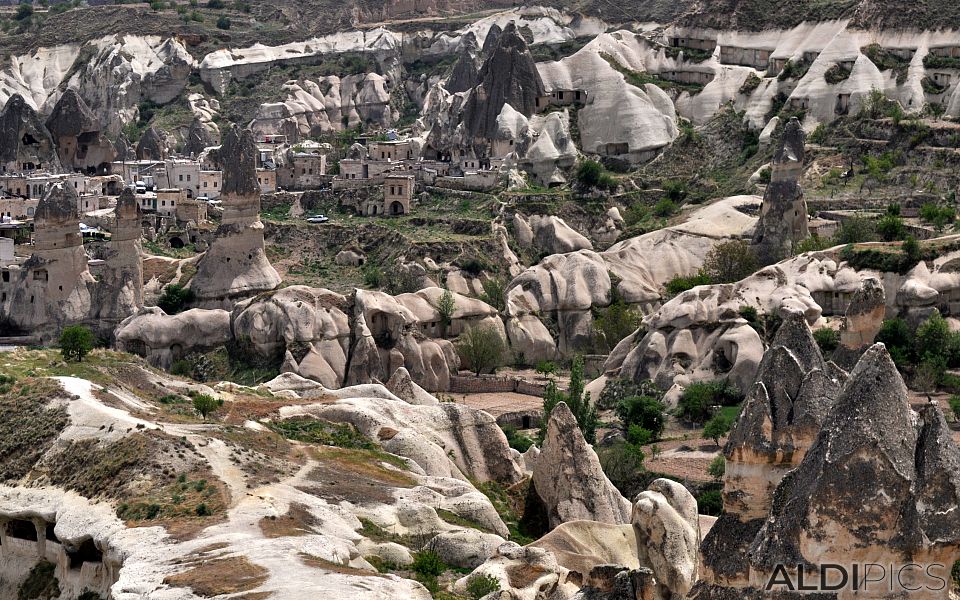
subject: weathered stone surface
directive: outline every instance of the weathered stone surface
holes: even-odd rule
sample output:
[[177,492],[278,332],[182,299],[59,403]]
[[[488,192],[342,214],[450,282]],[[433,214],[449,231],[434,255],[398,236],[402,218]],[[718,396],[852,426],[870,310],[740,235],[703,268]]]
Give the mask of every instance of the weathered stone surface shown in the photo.
[[663,598],[684,597],[697,581],[698,573],[700,534],[697,502],[682,484],[666,479],[657,479],[637,497],[633,507],[631,519],[636,535],[640,564],[651,568],[656,580],[656,585]]
[[510,23],[503,30],[488,53],[478,75],[479,83],[472,91],[464,107],[464,125],[473,139],[492,139],[497,131],[497,119],[504,104],[509,104],[522,114],[529,117],[535,110],[537,97],[544,94],[543,84],[527,45],[514,23]]
[[64,92],[46,121],[46,126],[56,143],[60,161],[64,168],[103,172],[116,155],[115,149],[108,139],[101,133],[101,125],[94,114],[75,89],[69,88]]
[[586,441],[566,403],[560,402],[549,416],[546,436],[539,456],[533,468],[532,487],[546,509],[550,527],[554,528],[565,522],[580,520],[590,520],[613,524],[629,523],[630,517],[630,504],[613,485],[603,472],[596,454]]
[[209,350],[225,343],[230,340],[230,312],[219,310],[192,309],[168,317],[159,307],[149,307],[125,319],[117,328],[115,333],[116,345],[119,350],[129,352],[143,356],[154,366],[168,369],[174,361],[193,351]]
[[[452,93],[463,92],[473,88],[478,84],[479,71],[478,64],[478,55],[480,50],[474,32],[470,31],[460,40],[460,52],[457,60],[445,84],[445,88]],[[487,39],[490,39],[489,33]]]
[[544,549],[531,546],[522,547],[514,542],[506,542],[496,549],[494,556],[475,569],[473,573],[456,581],[453,588],[455,593],[465,594],[470,576],[486,575],[495,578],[500,584],[499,598],[515,600],[536,600],[540,598],[557,598],[556,594],[563,594],[562,584],[567,571],[557,564],[556,559],[552,553]]
[[184,151],[187,155],[198,156],[208,147],[214,146],[217,143],[215,138],[204,124],[199,117],[195,117],[191,123],[184,144]]
[[570,571],[570,579],[584,581],[595,566],[605,564],[621,565],[629,569],[639,568],[637,545],[637,539],[631,524],[617,525],[592,521],[581,520],[564,522],[530,545],[550,551],[556,558],[558,564]]
[[771,180],[765,192],[759,220],[754,234],[753,243],[761,262],[767,265],[789,256],[792,252],[794,244],[808,237],[807,210],[802,190],[798,182],[803,170],[805,135],[797,118],[792,118],[785,127],[778,149],[773,158]]
[[61,167],[52,136],[43,123],[36,111],[31,108],[19,94],[13,94],[0,112],[0,163],[6,172],[16,172],[24,169],[24,165],[32,164],[37,168],[42,168],[54,172],[59,172]]
[[487,560],[505,540],[500,536],[471,529],[443,533],[433,538],[428,544],[428,548],[437,553],[446,564],[462,568],[474,569]]
[[163,160],[166,156],[165,142],[159,132],[154,127],[150,127],[141,135],[136,148],[136,156],[138,160]]
[[886,301],[884,289],[880,281],[874,278],[866,278],[859,289],[855,292],[848,305],[840,332],[840,346],[834,354],[833,360],[839,364],[848,368],[852,367],[861,354],[874,340],[882,325],[886,312]]
[[400,367],[394,372],[386,383],[386,387],[399,398],[412,404],[423,405],[435,405],[439,403],[438,400],[412,381],[410,374],[405,367]]
[[223,184],[221,190],[224,214],[214,240],[197,265],[197,272],[189,284],[199,303],[206,306],[229,307],[239,297],[273,289],[280,284],[280,277],[267,259],[264,249],[263,226],[259,218],[260,204],[260,189],[256,176],[256,145],[251,131],[233,127],[225,137],[220,153],[223,171]]

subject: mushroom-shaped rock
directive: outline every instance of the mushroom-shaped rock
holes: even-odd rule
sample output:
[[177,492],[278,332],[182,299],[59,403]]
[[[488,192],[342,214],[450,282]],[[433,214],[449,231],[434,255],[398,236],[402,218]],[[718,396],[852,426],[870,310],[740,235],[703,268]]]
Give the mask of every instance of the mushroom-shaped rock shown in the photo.
[[630,516],[630,504],[604,474],[597,455],[586,441],[574,417],[566,403],[560,402],[552,411],[548,419],[546,436],[539,456],[534,466],[531,492],[536,494],[545,507],[550,527],[554,528],[563,523],[576,520],[590,520],[613,524],[629,523]]

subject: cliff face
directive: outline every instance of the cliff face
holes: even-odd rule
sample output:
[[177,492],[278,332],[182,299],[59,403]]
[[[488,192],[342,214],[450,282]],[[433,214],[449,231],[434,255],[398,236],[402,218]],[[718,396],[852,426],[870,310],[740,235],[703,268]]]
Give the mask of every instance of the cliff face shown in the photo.
[[0,112],[0,163],[8,173],[23,169],[27,164],[57,172],[61,169],[52,136],[35,110],[29,106],[20,94],[13,94]]
[[46,125],[56,143],[60,159],[64,167],[72,170],[93,171],[102,170],[103,165],[108,165],[116,157],[116,149],[102,133],[100,124],[96,116],[76,90],[71,87],[61,96],[47,120]]
[[504,105],[508,104],[526,117],[532,116],[536,108],[536,99],[544,94],[543,83],[526,43],[514,23],[510,23],[497,38],[491,53],[486,56],[478,75],[479,83],[473,88],[464,108],[463,121],[467,131],[473,139],[492,140],[497,132],[497,119]]

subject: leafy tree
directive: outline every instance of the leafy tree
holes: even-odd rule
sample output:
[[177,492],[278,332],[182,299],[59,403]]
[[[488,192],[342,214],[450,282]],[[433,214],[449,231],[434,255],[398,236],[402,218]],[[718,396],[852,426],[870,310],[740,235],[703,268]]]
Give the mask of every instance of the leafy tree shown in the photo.
[[906,237],[906,228],[902,218],[896,215],[888,214],[879,220],[876,226],[876,230],[883,241],[890,241],[901,240]]
[[931,202],[923,205],[920,210],[920,216],[921,220],[935,227],[938,231],[942,231],[947,225],[956,221],[956,211],[953,207],[945,205],[941,205]]
[[915,339],[915,354],[919,359],[921,363],[943,361],[943,368],[946,369],[946,362],[951,352],[953,338],[946,320],[935,310],[928,319],[917,328]]
[[708,468],[708,472],[714,479],[718,480],[722,479],[725,473],[725,457],[721,454],[714,458]]
[[627,440],[632,445],[639,448],[649,443],[655,439],[654,433],[638,424],[631,424],[627,430]]
[[715,245],[707,254],[704,261],[703,272],[715,283],[730,283],[738,281],[748,276],[757,270],[759,263],[750,246],[742,240],[731,240]]
[[737,390],[724,380],[692,383],[684,390],[678,403],[677,416],[693,423],[704,423],[710,418],[713,405],[732,406],[737,404],[742,397]]
[[505,295],[507,282],[501,277],[491,277],[483,280],[481,284],[484,292],[480,295],[480,299],[501,313],[505,311]]
[[813,336],[824,355],[831,353],[839,346],[840,337],[839,332],[826,326],[813,332]]
[[716,414],[706,424],[704,428],[704,436],[713,440],[718,447],[720,444],[719,440],[730,431],[733,421],[729,416],[722,414]]
[[911,268],[919,262],[922,258],[922,252],[919,242],[912,236],[907,236],[901,246],[901,250],[903,254],[903,259],[907,264],[907,268]]
[[873,241],[877,238],[875,222],[865,217],[854,216],[843,221],[840,226],[835,237],[838,244],[852,244]]
[[614,411],[627,431],[632,425],[637,425],[651,432],[655,440],[662,435],[666,419],[665,414],[666,408],[664,404],[655,398],[647,396],[636,396],[622,399]]
[[614,284],[611,290],[611,294],[614,298],[610,305],[597,310],[593,321],[594,333],[594,342],[600,352],[609,352],[622,340],[635,332],[641,326],[642,314],[625,302]]
[[192,395],[192,402],[194,410],[204,419],[217,410],[222,404],[222,400],[219,400],[207,394],[197,393]]
[[15,19],[18,21],[27,21],[31,19],[34,13],[33,5],[30,3],[22,3],[17,6],[17,9],[15,15]]
[[62,355],[65,360],[75,360],[79,362],[93,349],[94,343],[94,337],[92,332],[88,327],[79,325],[65,327],[61,333],[59,340]]
[[559,402],[565,402],[577,421],[578,426],[587,442],[591,444],[595,443],[596,439],[597,414],[596,409],[591,402],[589,393],[584,393],[585,382],[584,377],[584,365],[582,356],[577,355],[573,358],[569,385],[566,393],[560,391],[553,380],[546,385],[543,404],[543,419],[539,433],[538,438],[541,443],[545,437],[550,414]]
[[498,332],[491,326],[472,327],[460,335],[457,345],[460,354],[469,364],[472,370],[478,377],[482,373],[493,369],[500,364],[505,350],[504,344]]
[[446,335],[448,328],[452,321],[452,318],[456,310],[456,301],[451,291],[446,289],[441,295],[438,301],[437,309],[440,317],[440,321],[442,336]]
[[550,361],[539,361],[536,365],[535,372],[545,377],[555,374],[557,370],[557,366],[554,362]]
[[163,292],[156,305],[163,310],[166,314],[171,315],[181,312],[194,300],[194,294],[192,290],[179,284],[169,284]]
[[225,30],[229,30],[232,25],[231,19],[224,15],[222,15],[217,18],[216,26],[218,29]]

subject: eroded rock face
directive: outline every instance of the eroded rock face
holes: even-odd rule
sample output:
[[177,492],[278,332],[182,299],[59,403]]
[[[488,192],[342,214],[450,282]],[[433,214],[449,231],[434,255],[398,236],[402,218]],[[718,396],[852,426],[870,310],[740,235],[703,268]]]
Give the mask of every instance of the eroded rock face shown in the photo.
[[225,343],[231,339],[230,328],[230,313],[223,310],[192,309],[170,316],[166,315],[159,307],[148,307],[120,323],[115,332],[116,349],[145,357],[151,364],[163,368],[169,368],[174,361],[191,352],[209,350]]
[[630,522],[630,504],[609,480],[603,472],[596,454],[584,438],[575,418],[566,404],[561,402],[554,408],[549,417],[546,436],[533,470],[531,493],[535,493],[545,507],[551,529],[565,522],[580,520],[589,520],[612,524],[622,524]]
[[216,141],[213,135],[210,131],[204,124],[199,117],[195,117],[191,123],[184,144],[184,151],[187,155],[198,156],[208,147],[216,145]]
[[[738,584],[754,593],[763,588],[777,565],[785,565],[796,582],[796,565],[845,564],[871,562],[899,565],[913,562],[922,566],[915,573],[905,572],[901,583],[906,588],[862,590],[858,597],[876,598],[907,597],[906,586],[922,584],[917,577],[929,564],[951,565],[960,547],[960,518],[955,509],[960,496],[960,451],[948,431],[939,407],[931,403],[915,413],[908,402],[907,389],[883,344],[875,344],[864,353],[843,387],[816,438],[799,465],[785,476],[775,491],[769,515],[749,546],[749,584]],[[723,597],[723,581],[705,584],[699,598]]]
[[655,578],[657,590],[662,598],[683,598],[697,581],[698,573],[700,534],[697,502],[682,484],[666,479],[656,479],[646,491],[638,495],[634,504],[631,519],[636,536],[640,564],[651,569]]
[[753,240],[758,256],[762,263],[767,264],[778,261],[790,255],[794,244],[808,237],[807,210],[802,190],[798,182],[803,170],[805,135],[798,119],[792,118],[786,125],[777,151],[771,163],[771,180],[765,192],[759,220]]
[[493,597],[504,599],[536,600],[542,598],[566,598],[562,584],[566,576],[566,570],[558,564],[555,556],[547,550],[531,546],[522,547],[514,542],[506,542],[500,546],[492,557],[481,565],[470,575],[464,577],[456,582],[453,589],[458,593],[466,593],[468,580],[471,576],[486,575],[497,580],[502,591]]
[[60,98],[47,120],[46,125],[56,143],[60,161],[64,168],[92,172],[105,172],[116,155],[115,148],[102,132],[100,123],[95,115],[75,89],[69,88]]
[[162,137],[153,127],[149,127],[143,134],[138,142],[136,149],[136,156],[138,160],[162,160],[166,157],[165,143]]
[[263,226],[259,218],[260,204],[260,188],[256,178],[256,145],[251,131],[233,127],[226,136],[220,151],[223,173],[221,196],[224,212],[221,224],[209,249],[197,263],[197,273],[189,284],[200,305],[228,307],[240,297],[274,289],[282,281],[266,257],[264,249]]
[[855,292],[846,310],[840,333],[840,346],[834,354],[834,361],[848,368],[854,365],[862,352],[872,344],[882,325],[886,312],[886,299],[884,289],[880,281],[874,278],[868,278],[863,280],[861,287]]
[[464,108],[464,124],[472,139],[492,140],[497,131],[497,119],[504,104],[510,104],[515,110],[528,117],[535,113],[536,99],[544,94],[543,82],[525,42],[514,23],[509,23],[495,40],[490,54],[485,54],[485,59],[478,75],[479,83],[472,91]]
[[16,172],[27,169],[31,165],[35,168],[41,168],[54,172],[59,172],[61,167],[52,136],[35,110],[30,107],[19,94],[13,94],[0,112],[0,164],[5,172]]
[[[475,35],[471,30],[460,40],[460,51],[457,62],[455,63],[450,75],[444,85],[447,90],[452,93],[465,92],[478,84],[479,71],[478,64],[478,56],[480,51]],[[489,33],[486,40],[490,39]]]

